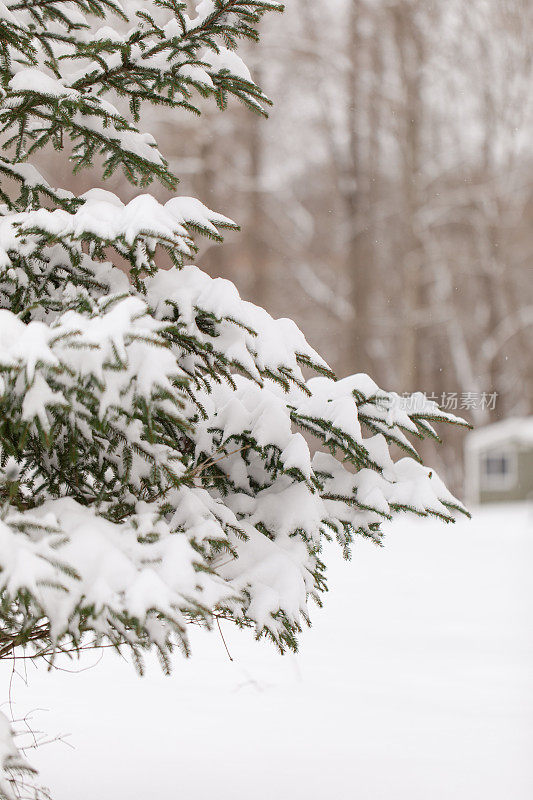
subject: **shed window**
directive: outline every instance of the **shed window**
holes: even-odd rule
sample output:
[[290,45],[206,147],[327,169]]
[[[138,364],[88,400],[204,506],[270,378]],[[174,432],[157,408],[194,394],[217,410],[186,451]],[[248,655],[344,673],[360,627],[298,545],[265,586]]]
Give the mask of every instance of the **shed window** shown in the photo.
[[514,452],[508,451],[494,451],[482,455],[482,485],[484,489],[504,490],[513,487],[516,481],[516,458]]

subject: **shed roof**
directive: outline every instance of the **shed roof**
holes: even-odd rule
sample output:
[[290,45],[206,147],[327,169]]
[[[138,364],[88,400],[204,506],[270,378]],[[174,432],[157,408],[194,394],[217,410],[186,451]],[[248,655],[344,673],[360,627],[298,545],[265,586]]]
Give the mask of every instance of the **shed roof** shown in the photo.
[[533,416],[528,417],[519,417],[509,418],[477,429],[469,433],[466,440],[465,445],[470,451],[477,451],[509,441],[513,441],[533,445]]

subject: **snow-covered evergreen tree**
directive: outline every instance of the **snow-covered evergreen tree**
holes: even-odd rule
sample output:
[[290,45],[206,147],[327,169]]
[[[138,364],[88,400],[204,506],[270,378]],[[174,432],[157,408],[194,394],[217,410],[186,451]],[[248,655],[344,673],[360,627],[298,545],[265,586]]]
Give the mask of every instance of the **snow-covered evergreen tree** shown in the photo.
[[[257,38],[257,25],[264,12],[281,8],[274,0],[200,0],[192,17],[180,0],[145,0],[136,12],[114,0],[8,0],[0,3],[0,125],[2,130],[0,232],[0,658],[20,646],[48,656],[95,642],[129,648],[140,668],[142,651],[155,647],[166,670],[174,644],[188,653],[187,624],[223,617],[270,637],[281,650],[294,647],[311,597],[318,601],[326,583],[320,543],[335,536],[346,555],[356,534],[380,542],[380,523],[403,511],[450,520],[464,509],[432,471],[421,464],[409,437],[436,436],[432,422],[463,423],[420,395],[407,399],[381,390],[363,373],[338,380],[291,320],[275,318],[241,298],[231,282],[211,278],[193,264],[197,234],[217,239],[235,223],[192,198],[176,197],[163,204],[144,192],[125,204],[111,192],[93,188],[80,197],[49,183],[32,162],[37,151],[54,146],[77,171],[100,164],[105,178],[120,169],[140,189],[155,179],[174,190],[178,182],[152,136],[140,128],[142,107],[158,103],[172,113],[198,111],[198,98],[213,98],[222,110],[232,95],[261,115],[269,103],[235,50],[240,40]],[[169,255],[173,268],[158,269],[159,252]],[[389,448],[405,451],[395,461]],[[8,784],[0,776],[0,795]]]

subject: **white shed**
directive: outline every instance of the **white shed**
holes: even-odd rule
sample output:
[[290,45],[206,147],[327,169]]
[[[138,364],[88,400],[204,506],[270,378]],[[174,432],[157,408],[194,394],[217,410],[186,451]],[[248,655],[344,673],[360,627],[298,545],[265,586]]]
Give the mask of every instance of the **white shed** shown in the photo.
[[468,503],[513,502],[533,498],[533,416],[522,418],[511,418],[482,427],[469,433],[465,442],[466,495]]

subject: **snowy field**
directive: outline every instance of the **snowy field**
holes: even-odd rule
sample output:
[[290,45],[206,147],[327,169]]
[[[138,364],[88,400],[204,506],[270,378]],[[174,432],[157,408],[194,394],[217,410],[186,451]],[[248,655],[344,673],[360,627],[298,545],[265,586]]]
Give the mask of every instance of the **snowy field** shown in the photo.
[[[33,723],[51,734],[67,734],[70,745],[53,743],[30,755],[57,800],[274,800],[520,800],[533,798],[533,584],[533,508],[516,506],[478,511],[472,521],[451,526],[403,521],[392,528],[382,551],[364,542],[358,543],[351,563],[344,563],[337,552],[331,554],[330,591],[323,610],[314,609],[314,627],[304,635],[299,656],[279,657],[268,644],[257,645],[249,634],[225,625],[223,631],[234,661],[230,663],[219,634],[194,633],[192,660],[176,657],[173,675],[166,679],[154,663],[142,680],[112,652],[87,654],[82,662],[64,665],[80,674],[42,671],[27,665],[27,686],[17,674],[11,680],[15,714],[22,715],[35,708]],[[11,670],[3,666],[3,684],[8,686]],[[22,676],[27,660],[16,665]]]

